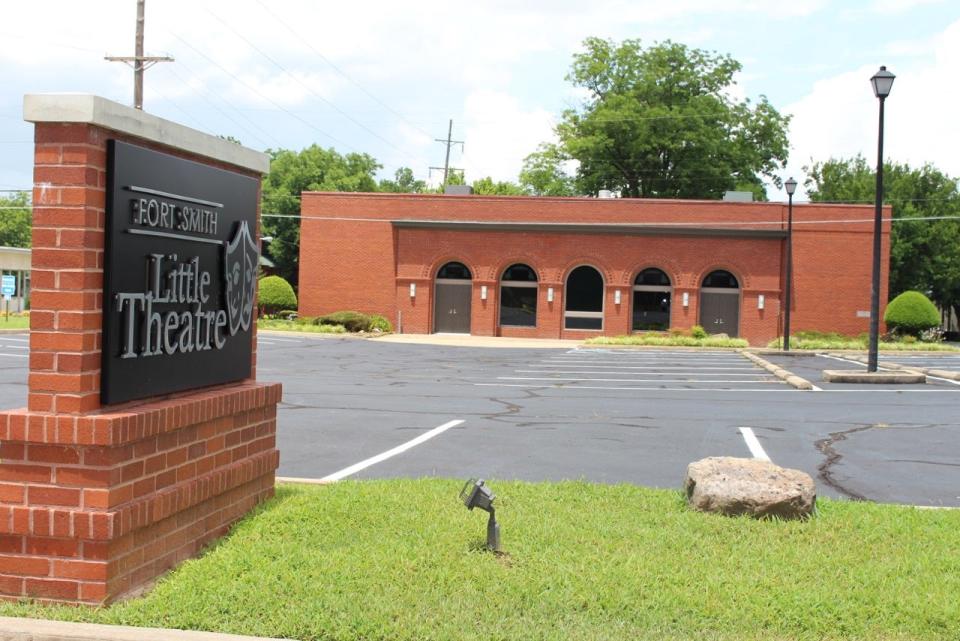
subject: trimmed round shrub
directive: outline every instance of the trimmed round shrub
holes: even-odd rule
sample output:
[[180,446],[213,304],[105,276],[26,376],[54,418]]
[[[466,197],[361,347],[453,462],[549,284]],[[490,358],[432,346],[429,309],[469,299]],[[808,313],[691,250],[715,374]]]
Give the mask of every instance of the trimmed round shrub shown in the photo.
[[906,291],[894,298],[887,306],[884,316],[884,320],[890,328],[898,333],[917,337],[926,330],[939,326],[941,322],[940,313],[932,302],[922,293],[915,291]]
[[707,338],[708,335],[705,329],[700,325],[695,325],[690,329],[690,334],[693,338],[702,339]]
[[259,281],[258,305],[261,310],[268,314],[297,307],[297,299],[292,287],[286,280],[279,276],[266,276]]
[[370,331],[379,331],[385,333],[392,332],[392,326],[390,322],[386,317],[377,314],[370,317]]
[[342,325],[348,332],[365,332],[370,330],[371,319],[369,315],[354,311],[339,311],[317,318],[317,324],[322,325]]

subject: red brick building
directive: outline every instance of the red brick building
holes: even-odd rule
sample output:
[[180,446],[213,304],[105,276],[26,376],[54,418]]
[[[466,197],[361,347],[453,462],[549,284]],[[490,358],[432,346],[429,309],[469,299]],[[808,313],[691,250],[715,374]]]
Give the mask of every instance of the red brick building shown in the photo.
[[[788,205],[784,204],[705,201],[339,193],[305,193],[302,198],[299,294],[301,315],[318,315],[345,309],[384,314],[403,333],[454,332],[522,337],[579,338],[704,325],[708,332],[744,337],[754,345],[763,345],[782,333]],[[853,335],[868,331],[872,250],[872,206],[802,204],[794,206],[794,274],[792,330],[821,330]],[[886,222],[882,238],[883,264],[881,300],[886,300],[890,225]]]

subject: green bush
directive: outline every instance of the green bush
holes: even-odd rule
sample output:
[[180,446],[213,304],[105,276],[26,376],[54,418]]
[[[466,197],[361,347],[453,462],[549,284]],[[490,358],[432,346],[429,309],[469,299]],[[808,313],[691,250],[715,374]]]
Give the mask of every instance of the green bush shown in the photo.
[[372,315],[370,318],[370,331],[378,331],[385,333],[392,332],[392,326],[389,320],[385,317],[381,315]]
[[884,318],[889,327],[899,333],[918,337],[924,331],[940,325],[940,314],[932,302],[922,293],[915,291],[907,291],[894,298],[887,306]]
[[259,281],[259,298],[258,305],[261,311],[270,314],[280,310],[296,308],[297,304],[297,299],[292,287],[286,280],[278,276],[266,276]]
[[690,334],[693,338],[700,339],[705,339],[708,335],[706,331],[703,327],[699,325],[695,325],[690,329]]
[[371,317],[365,314],[354,311],[339,311],[317,318],[317,324],[324,325],[342,325],[350,332],[365,332],[370,330],[371,326]]

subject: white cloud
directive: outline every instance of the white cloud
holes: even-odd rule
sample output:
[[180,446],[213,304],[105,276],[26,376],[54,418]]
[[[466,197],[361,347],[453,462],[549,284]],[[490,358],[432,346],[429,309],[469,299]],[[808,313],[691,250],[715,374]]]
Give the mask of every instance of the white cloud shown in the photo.
[[895,14],[904,13],[921,6],[939,4],[944,0],[875,0],[872,9],[880,13],[891,14]]
[[463,137],[453,136],[467,141],[462,157],[450,164],[465,168],[468,183],[489,175],[495,180],[516,181],[524,158],[535,150],[540,143],[553,139],[553,115],[541,108],[526,109],[507,93],[492,91],[477,91],[467,97],[464,107],[466,121],[462,130]]
[[[956,21],[932,41],[932,54],[921,58],[905,57],[889,69],[897,75],[890,95],[885,102],[884,158],[917,166],[928,162],[952,176],[960,176],[960,155],[950,123],[956,120],[955,105],[960,103],[960,86],[951,81],[960,63],[960,21]],[[809,94],[783,110],[794,115],[789,136],[793,147],[785,177],[792,174],[802,184],[802,166],[811,162],[862,154],[872,166],[876,163],[878,124],[878,100],[874,97],[869,80],[878,68],[863,66],[815,83]],[[771,193],[771,198],[786,196]]]

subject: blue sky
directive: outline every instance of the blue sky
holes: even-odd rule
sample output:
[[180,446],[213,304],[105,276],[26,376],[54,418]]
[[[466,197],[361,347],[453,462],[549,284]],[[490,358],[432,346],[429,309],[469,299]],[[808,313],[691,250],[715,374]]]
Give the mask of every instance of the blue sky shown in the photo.
[[[498,179],[515,179],[524,156],[550,137],[559,112],[578,103],[579,95],[564,79],[573,55],[585,37],[667,39],[732,55],[744,65],[735,94],[752,98],[764,93],[781,112],[793,114],[790,163],[785,173],[803,181],[802,166],[810,161],[861,153],[875,162],[876,106],[868,79],[882,63],[899,76],[887,105],[887,156],[917,165],[928,161],[959,177],[955,106],[960,103],[960,85],[953,80],[960,65],[960,3],[948,0],[893,0],[764,2],[759,0],[571,1],[406,3],[375,0],[351,3],[298,0],[147,0],[146,52],[173,55],[177,62],[160,64],[146,73],[146,110],[211,133],[235,136],[252,148],[302,148],[313,143],[372,154],[384,165],[383,176],[408,165],[419,178],[428,178],[428,167],[443,164],[443,146],[432,139],[445,136],[449,117],[454,120],[454,138],[467,141],[452,157],[452,165],[466,168],[468,181],[488,175]],[[131,55],[136,0],[5,2],[0,46],[0,190],[30,187],[32,126],[21,121],[21,103],[24,93],[91,92],[126,104],[132,101],[132,72],[123,65],[103,61],[104,54]]]

